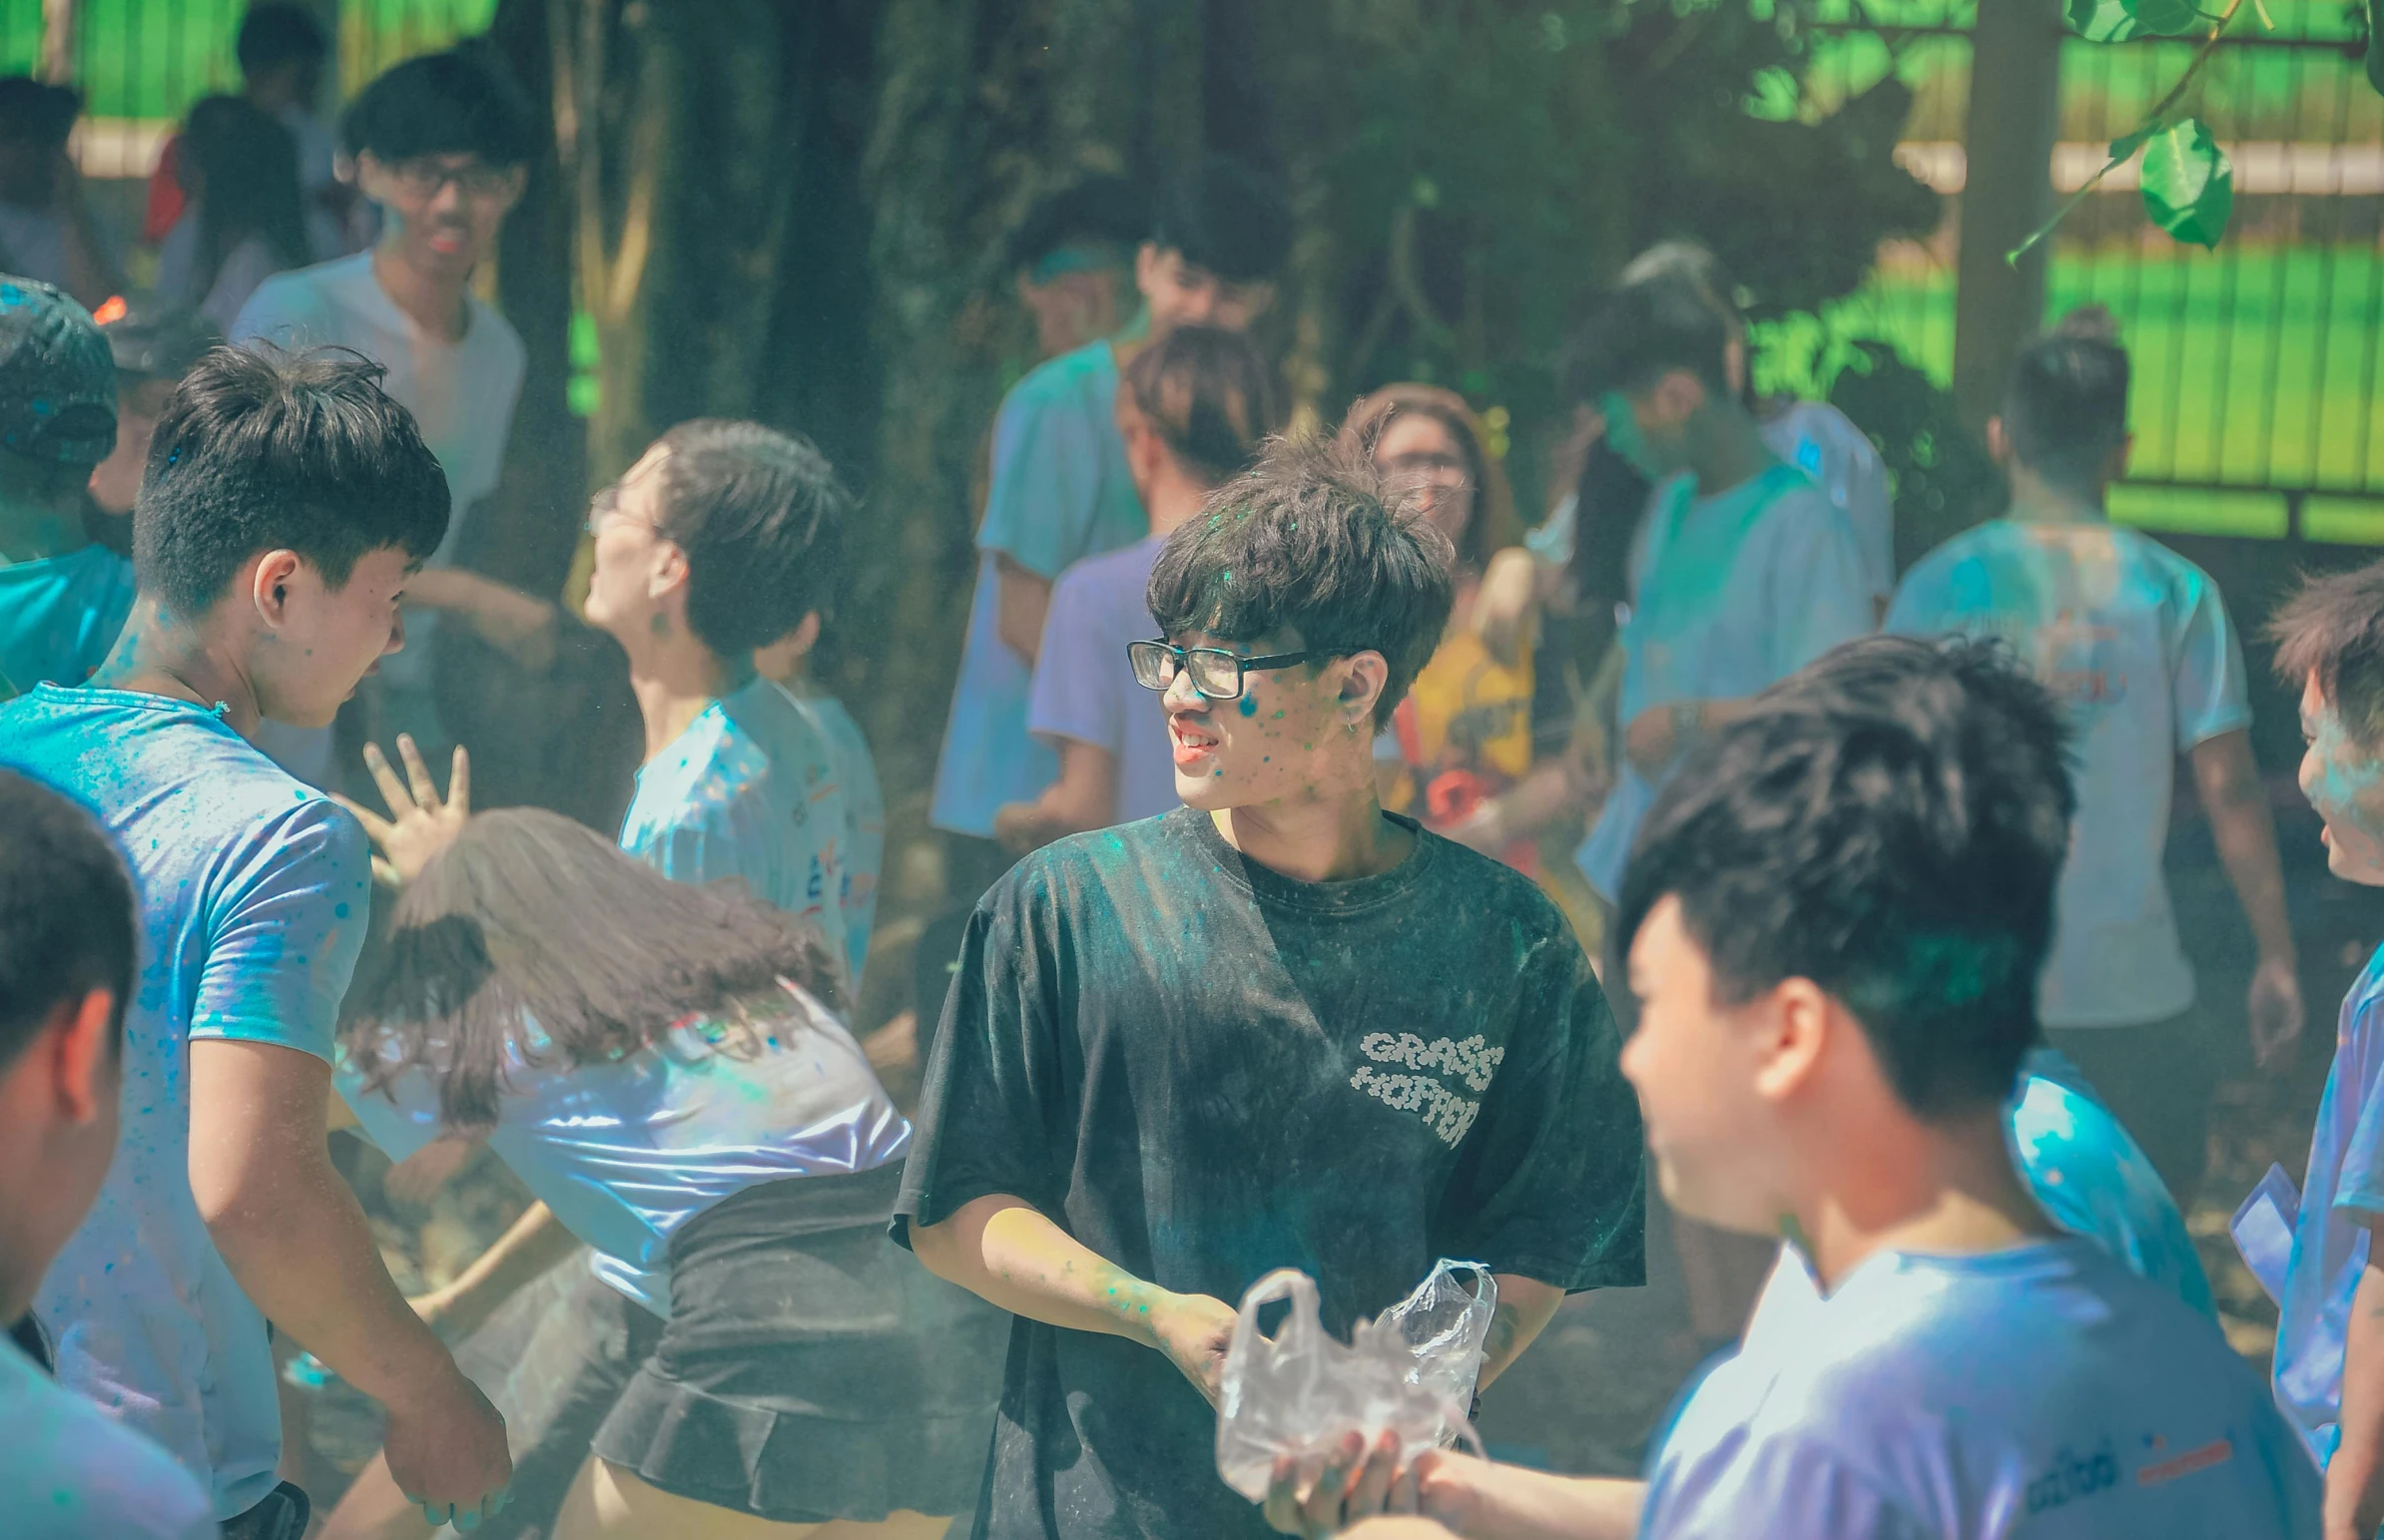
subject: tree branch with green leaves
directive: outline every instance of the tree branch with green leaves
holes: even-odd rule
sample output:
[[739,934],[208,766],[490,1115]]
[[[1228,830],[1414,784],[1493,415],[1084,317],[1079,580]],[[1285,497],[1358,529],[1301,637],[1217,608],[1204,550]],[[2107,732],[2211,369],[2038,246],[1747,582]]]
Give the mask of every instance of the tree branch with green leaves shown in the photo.
[[[2176,241],[2213,249],[2222,237],[2232,212],[2232,165],[2205,123],[2195,116],[2177,116],[2177,110],[2246,2],[2231,0],[2213,17],[2188,0],[2067,0],[2067,19],[2080,36],[2098,43],[2124,42],[2143,36],[2182,37],[2207,28],[2207,34],[2182,74],[2132,131],[2109,143],[2107,162],[2067,199],[2053,217],[2007,255],[2012,263],[2043,241],[2112,173],[2140,154],[2139,187],[2148,217]],[[2264,26],[2273,27],[2260,0],[2251,0]]]

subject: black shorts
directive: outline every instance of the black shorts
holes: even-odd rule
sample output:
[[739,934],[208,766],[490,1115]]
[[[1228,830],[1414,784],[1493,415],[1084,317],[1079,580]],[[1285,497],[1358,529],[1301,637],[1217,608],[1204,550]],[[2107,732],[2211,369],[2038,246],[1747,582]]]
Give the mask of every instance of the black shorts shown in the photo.
[[887,1235],[901,1165],[850,1176],[782,1180],[743,1192],[686,1224],[671,1247],[671,1313],[657,1341],[593,1436],[593,1451],[671,1494],[781,1522],[878,1521],[899,1509],[940,1516],[966,1511],[976,1498],[989,1443],[1010,1317],[931,1275]]

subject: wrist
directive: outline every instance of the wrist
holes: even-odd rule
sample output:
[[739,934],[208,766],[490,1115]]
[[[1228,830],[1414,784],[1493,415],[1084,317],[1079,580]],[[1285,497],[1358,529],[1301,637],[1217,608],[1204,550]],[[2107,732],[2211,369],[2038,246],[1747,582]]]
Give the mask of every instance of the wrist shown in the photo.
[[1131,1285],[1121,1283],[1113,1291],[1114,1307],[1128,1327],[1128,1334],[1163,1353],[1168,1351],[1168,1330],[1185,1303],[1185,1297],[1153,1284],[1137,1283]]
[[441,1415],[470,1386],[434,1329],[408,1308],[406,1314],[414,1330],[408,1333],[400,1362],[390,1364],[383,1384],[371,1385],[349,1381],[381,1403],[392,1415],[422,1417]]

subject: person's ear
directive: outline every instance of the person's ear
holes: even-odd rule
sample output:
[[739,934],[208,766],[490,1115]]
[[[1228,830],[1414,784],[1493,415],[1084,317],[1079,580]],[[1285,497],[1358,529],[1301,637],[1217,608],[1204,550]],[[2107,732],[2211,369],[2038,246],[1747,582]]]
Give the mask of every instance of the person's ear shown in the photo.
[[375,203],[386,203],[387,168],[372,151],[364,150],[355,155],[356,185],[366,198]]
[[1346,659],[1335,706],[1337,714],[1352,732],[1361,732],[1371,728],[1377,706],[1388,686],[1388,663],[1380,652],[1366,649]]
[[689,579],[689,567],[685,551],[673,541],[661,538],[657,543],[656,558],[649,577],[649,598],[661,599],[684,587]]
[[1794,976],[1775,985],[1750,1014],[1762,1038],[1756,1046],[1756,1092],[1775,1105],[1792,1099],[1811,1082],[1819,1067],[1838,1013],[1826,992],[1809,979]]
[[259,559],[254,570],[251,587],[253,603],[260,617],[269,629],[279,631],[288,625],[291,592],[302,561],[295,552],[287,549],[269,551]]
[[1240,303],[1242,324],[1246,326],[1256,321],[1271,309],[1278,295],[1277,284],[1270,280],[1259,280],[1234,285],[1235,296]]
[[2123,435],[2121,441],[2111,452],[2105,463],[2103,480],[2107,483],[2123,480],[2131,455],[2134,435],[2129,431]]
[[113,992],[95,988],[77,1000],[60,1003],[46,1032],[53,1093],[61,1115],[75,1125],[87,1125],[100,1117],[119,1092],[116,1002]]
[[1702,408],[1707,398],[1707,391],[1703,381],[1689,369],[1673,369],[1656,382],[1648,397],[1657,418],[1668,425],[1683,425]]
[[515,166],[510,169],[505,191],[502,198],[500,215],[509,214],[518,203],[526,190],[527,166]]
[[1138,248],[1135,259],[1135,275],[1137,288],[1144,298],[1148,300],[1159,281],[1163,255],[1161,248],[1155,242],[1145,241]]
[[1746,390],[1748,375],[1747,349],[1743,333],[1729,337],[1724,350],[1724,376],[1733,397],[1743,396]]
[[806,656],[815,648],[822,632],[822,621],[818,610],[808,611],[803,619],[782,643],[798,658]]
[[1985,428],[1986,443],[1990,457],[1997,465],[2008,469],[2012,462],[2012,451],[2010,435],[2004,419],[2000,414],[1989,416]]

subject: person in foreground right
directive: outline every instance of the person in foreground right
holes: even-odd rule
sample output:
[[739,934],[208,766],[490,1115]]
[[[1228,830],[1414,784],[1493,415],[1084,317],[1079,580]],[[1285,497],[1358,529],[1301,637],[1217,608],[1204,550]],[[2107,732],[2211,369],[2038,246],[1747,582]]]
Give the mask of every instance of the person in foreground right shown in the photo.
[[[2375,1255],[2373,1237],[2384,1225],[2384,948],[2379,948],[2342,1002],[2335,1057],[2318,1112],[2281,1294],[2273,1370],[2275,1398],[2325,1472],[2325,1535],[2370,1539],[2384,1522],[2384,1260]],[[2279,611],[2271,626],[2279,674],[2302,687],[2301,721],[2308,748],[2300,770],[2300,787],[2321,816],[2331,872],[2354,883],[2384,887],[2384,563],[2312,581]]]
[[[87,812],[37,781],[0,770],[0,1319],[16,1320],[29,1309],[44,1274],[97,1198],[115,1152],[125,1076],[122,1031],[138,968],[134,895],[124,865]],[[70,1540],[102,1534],[127,1540],[197,1540],[218,1535],[208,1495],[162,1446],[106,1417],[88,1398],[57,1384],[29,1353],[0,1342],[0,1488],[9,1495],[8,1533],[22,1540]]]
[[1738,1351],[1707,1373],[1657,1442],[1647,1483],[1570,1481],[1471,1462],[1458,1473],[1471,1492],[1444,1494],[1428,1464],[1420,1500],[1467,1534],[1695,1537],[2301,1536],[2315,1531],[2319,1486],[2279,1413],[2210,1320],[2082,1239],[2057,1235],[2013,1169],[2000,1108],[2037,1033],[2033,1003],[2073,806],[2057,705],[1991,644],[1877,638],[1841,646],[1698,749],[1644,821],[1617,912],[1641,1015],[1621,1065],[1639,1093],[1662,1190],[1677,1211],[1739,1233],[1794,1227]]

